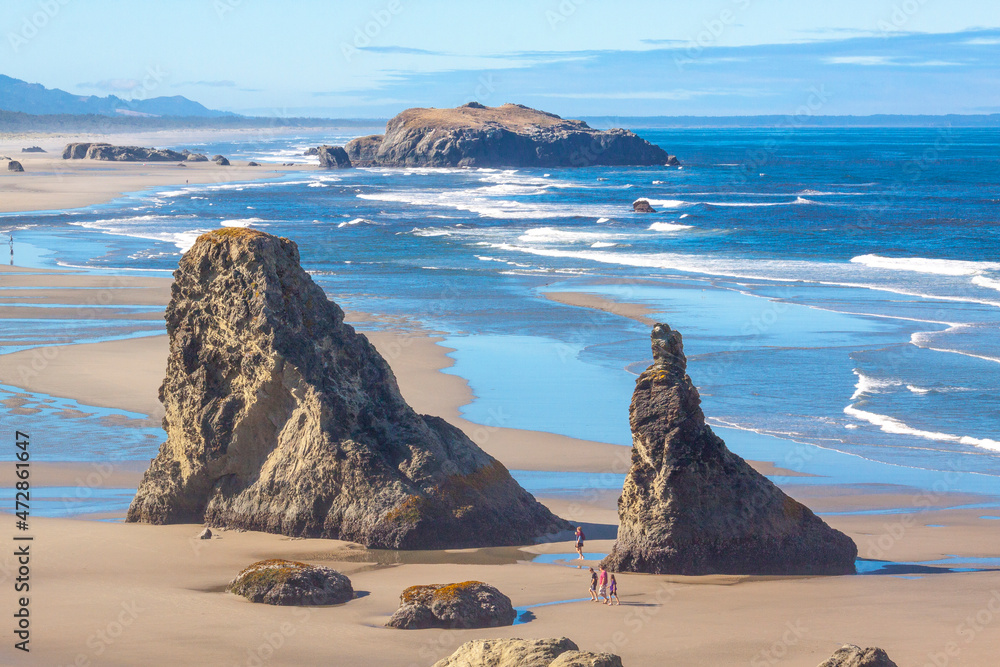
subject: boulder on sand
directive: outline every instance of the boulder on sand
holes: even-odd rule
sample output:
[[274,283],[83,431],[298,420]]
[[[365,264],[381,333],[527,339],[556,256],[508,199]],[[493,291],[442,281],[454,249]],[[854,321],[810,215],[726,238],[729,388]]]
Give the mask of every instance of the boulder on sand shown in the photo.
[[400,606],[385,626],[401,629],[424,629],[432,627],[454,629],[485,628],[511,625],[517,615],[509,598],[494,587],[478,581],[468,581],[460,583],[412,586],[404,590],[400,597]]
[[24,169],[22,165],[19,161],[11,160],[8,164],[8,171],[17,172],[24,172]]
[[654,362],[638,377],[630,408],[630,423],[633,436],[632,462],[619,502],[620,527],[616,544],[602,563],[610,571],[693,575],[716,574],[854,574],[857,547],[850,537],[830,527],[805,506],[791,498],[729,449],[705,422],[698,392],[687,373],[681,335],[665,324],[654,325],[651,338]]
[[249,228],[225,228],[201,235],[179,262],[166,315],[169,349],[166,376],[160,389],[167,440],[143,477],[126,519],[151,523],[205,523],[209,526],[348,540],[372,547],[402,549],[442,549],[530,544],[544,535],[570,528],[519,486],[502,464],[484,452],[461,431],[439,417],[419,415],[403,400],[390,367],[365,337],[344,322],[344,314],[301,267],[296,243]]
[[220,166],[230,166],[230,161],[225,157],[221,155],[217,155],[213,157],[213,162]]
[[269,559],[252,564],[239,573],[227,587],[227,591],[244,597],[253,602],[277,605],[290,605],[313,606],[341,604],[354,599],[354,590],[348,577],[330,568],[281,559]]
[[851,644],[845,644],[829,658],[817,667],[897,667],[896,663],[890,659],[883,649],[875,647],[862,648]]
[[580,651],[575,643],[564,637],[562,638],[528,639],[515,638],[503,639],[480,639],[469,641],[462,645],[450,656],[437,662],[433,667],[623,667],[619,656],[607,653],[595,653]]
[[192,153],[188,153],[184,159],[188,162],[208,162],[208,158],[205,154]]

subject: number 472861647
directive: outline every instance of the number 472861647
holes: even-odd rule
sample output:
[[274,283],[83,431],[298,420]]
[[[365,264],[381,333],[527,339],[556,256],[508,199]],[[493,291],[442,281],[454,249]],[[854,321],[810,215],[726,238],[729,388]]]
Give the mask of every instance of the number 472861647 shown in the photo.
[[28,505],[30,484],[29,479],[30,474],[29,463],[30,454],[28,450],[30,441],[27,433],[16,431],[16,451],[15,456],[18,461],[15,465],[15,474],[18,480],[15,486],[18,492],[16,502],[16,517],[22,521],[27,521],[29,509]]

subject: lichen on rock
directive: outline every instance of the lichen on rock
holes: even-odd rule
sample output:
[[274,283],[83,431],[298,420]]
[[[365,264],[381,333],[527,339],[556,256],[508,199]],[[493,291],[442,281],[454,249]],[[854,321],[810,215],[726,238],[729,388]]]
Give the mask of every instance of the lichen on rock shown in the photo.
[[387,627],[402,629],[423,629],[433,627],[457,629],[462,628],[479,628],[512,625],[516,615],[509,598],[494,587],[479,581],[467,581],[458,583],[423,585],[412,586],[404,590],[400,597],[400,606],[387,623]]
[[244,597],[252,602],[279,605],[296,605],[315,606],[341,604],[354,598],[353,587],[348,577],[330,568],[281,559],[268,559],[253,564],[242,570],[228,586],[227,591]]

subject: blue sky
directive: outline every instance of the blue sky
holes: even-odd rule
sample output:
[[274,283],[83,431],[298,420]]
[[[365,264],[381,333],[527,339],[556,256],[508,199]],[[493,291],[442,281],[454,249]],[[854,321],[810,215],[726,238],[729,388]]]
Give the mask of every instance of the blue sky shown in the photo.
[[995,0],[743,0],[674,1],[520,0],[465,2],[438,0],[388,0],[341,2],[310,0],[6,0],[0,19],[0,73],[76,93],[136,97],[181,94],[218,109],[270,115],[389,116],[408,106],[451,106],[473,100],[492,105],[513,101],[568,115],[724,115],[813,113],[825,115],[887,113],[1000,113],[1000,3]]

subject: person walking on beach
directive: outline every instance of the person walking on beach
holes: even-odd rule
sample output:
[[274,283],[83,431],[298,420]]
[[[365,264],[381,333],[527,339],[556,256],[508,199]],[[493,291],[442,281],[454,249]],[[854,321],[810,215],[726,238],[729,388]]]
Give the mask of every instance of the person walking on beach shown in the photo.
[[583,550],[585,537],[581,527],[579,525],[576,529],[575,536],[576,542],[575,547],[578,554],[578,559],[580,560],[584,559]]
[[608,591],[607,593],[608,575],[605,566],[601,565],[600,568],[600,574],[598,578],[598,585],[599,587],[598,598],[603,598],[605,604],[609,604]]
[[620,606],[620,601],[617,594],[617,584],[616,579],[614,574],[610,574],[610,582],[608,587],[609,601],[605,604],[612,605],[616,604]]
[[598,584],[598,575],[592,567],[588,569],[590,570],[591,582],[590,586],[591,602],[597,602],[598,600],[597,590]]

